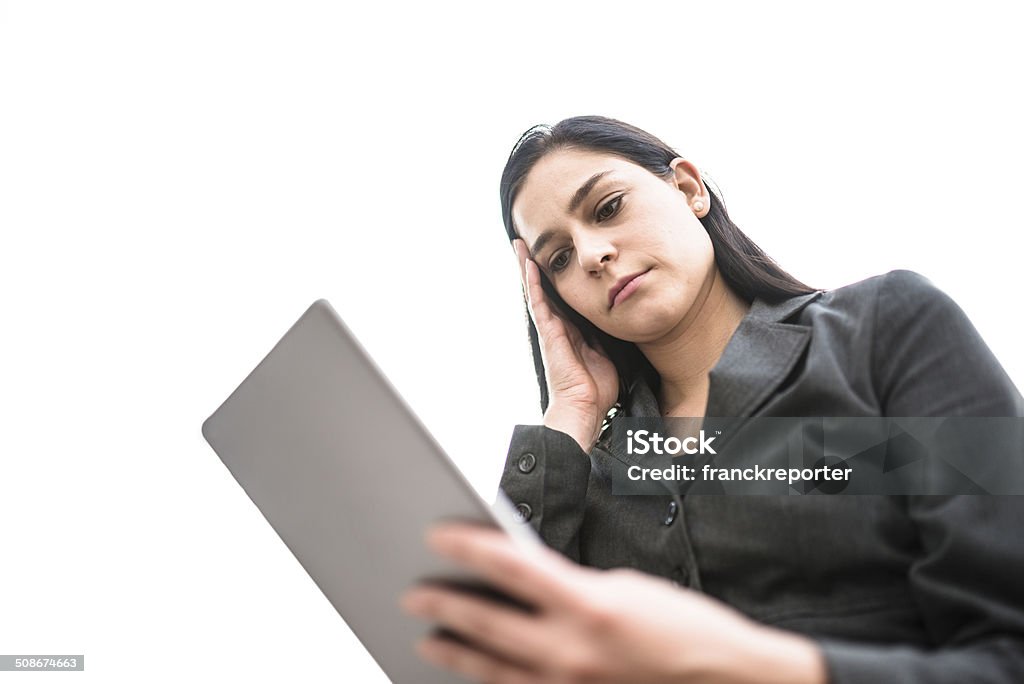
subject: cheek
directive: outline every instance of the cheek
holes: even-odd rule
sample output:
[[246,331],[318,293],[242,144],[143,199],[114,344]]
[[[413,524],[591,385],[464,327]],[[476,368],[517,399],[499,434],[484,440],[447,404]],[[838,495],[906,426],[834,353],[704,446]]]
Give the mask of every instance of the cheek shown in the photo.
[[600,328],[602,324],[601,319],[605,309],[600,306],[599,298],[602,294],[595,289],[592,283],[578,282],[570,277],[559,282],[556,289],[563,302],[577,313]]
[[700,234],[697,242],[699,251],[696,252],[697,257],[702,265],[708,270],[713,269],[715,265],[715,255],[714,248],[709,235],[703,231]]
[[559,283],[555,288],[564,303],[582,315],[587,315],[587,301],[578,283],[572,282],[572,278],[561,278]]
[[714,263],[714,249],[710,237],[701,225],[692,228],[681,235],[676,235],[674,240],[667,246],[675,261],[687,271],[695,275],[710,268]]

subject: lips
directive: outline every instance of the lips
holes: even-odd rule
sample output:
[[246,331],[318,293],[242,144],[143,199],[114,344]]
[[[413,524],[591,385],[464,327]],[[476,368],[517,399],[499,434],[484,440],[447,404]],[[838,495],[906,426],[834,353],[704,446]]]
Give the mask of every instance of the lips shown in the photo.
[[623,298],[629,296],[635,290],[639,283],[633,283],[633,281],[645,275],[650,269],[623,277],[615,283],[609,291],[608,298],[609,308],[615,307],[616,300],[623,291],[628,289]]

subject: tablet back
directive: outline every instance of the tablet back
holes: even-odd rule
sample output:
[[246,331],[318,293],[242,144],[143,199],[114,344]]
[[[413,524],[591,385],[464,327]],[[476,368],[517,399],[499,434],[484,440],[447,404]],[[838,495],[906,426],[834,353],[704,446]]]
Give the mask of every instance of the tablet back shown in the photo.
[[388,676],[395,682],[425,683],[454,681],[453,677],[425,663],[414,654],[412,643],[430,627],[403,614],[398,607],[399,594],[425,576],[466,579],[426,549],[423,537],[428,526],[442,519],[462,519],[500,527],[527,543],[534,541],[531,527],[514,523],[510,505],[502,496],[494,510],[479,497],[365,353],[325,299],[314,303],[254,370],[203,425],[203,434],[222,461]]

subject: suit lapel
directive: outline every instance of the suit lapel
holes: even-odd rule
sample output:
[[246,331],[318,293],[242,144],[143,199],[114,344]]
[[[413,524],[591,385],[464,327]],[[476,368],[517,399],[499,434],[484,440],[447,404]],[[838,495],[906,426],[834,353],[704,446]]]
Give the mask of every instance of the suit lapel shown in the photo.
[[773,305],[757,299],[725,348],[722,356],[710,373],[710,390],[706,415],[716,417],[748,417],[776,390],[793,368],[809,342],[811,334],[810,326],[781,322],[799,311],[820,295],[821,291],[784,300]]

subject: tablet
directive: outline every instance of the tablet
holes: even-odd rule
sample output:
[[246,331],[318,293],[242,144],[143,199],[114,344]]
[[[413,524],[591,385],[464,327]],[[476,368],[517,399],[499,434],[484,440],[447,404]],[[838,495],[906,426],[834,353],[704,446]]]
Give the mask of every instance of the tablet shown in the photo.
[[399,596],[420,579],[443,579],[472,585],[474,581],[426,549],[424,538],[427,528],[443,519],[458,519],[503,529],[525,544],[539,543],[531,527],[515,522],[513,508],[500,492],[494,508],[481,499],[382,374],[325,299],[313,303],[245,380],[204,423],[201,431],[221,460],[387,675],[397,683],[453,682],[455,677],[419,659],[412,644],[432,628],[400,611]]

